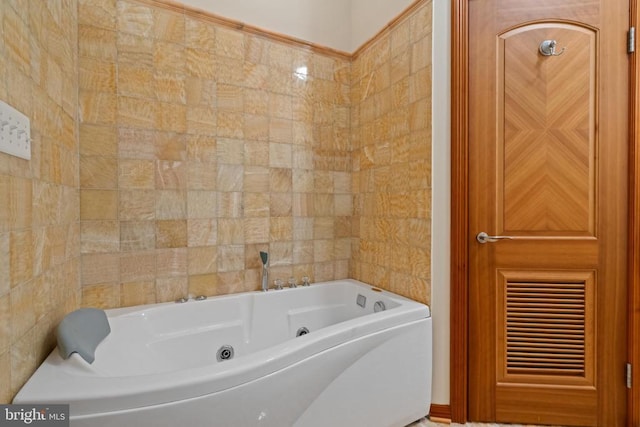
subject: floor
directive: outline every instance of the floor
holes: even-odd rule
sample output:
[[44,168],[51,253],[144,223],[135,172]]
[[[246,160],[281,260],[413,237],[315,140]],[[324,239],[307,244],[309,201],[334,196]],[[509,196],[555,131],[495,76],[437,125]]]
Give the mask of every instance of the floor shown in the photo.
[[491,424],[481,423],[451,424],[439,423],[433,422],[425,418],[426,419],[419,420],[406,427],[448,427],[452,426],[479,427],[537,427],[532,425],[510,424]]

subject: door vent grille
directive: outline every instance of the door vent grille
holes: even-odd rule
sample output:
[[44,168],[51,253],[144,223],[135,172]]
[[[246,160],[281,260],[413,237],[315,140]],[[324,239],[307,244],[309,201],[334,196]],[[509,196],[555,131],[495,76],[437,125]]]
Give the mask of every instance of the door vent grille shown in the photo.
[[506,366],[508,374],[577,376],[582,378],[585,374],[585,354],[586,294],[585,283],[521,283],[507,282],[506,297]]

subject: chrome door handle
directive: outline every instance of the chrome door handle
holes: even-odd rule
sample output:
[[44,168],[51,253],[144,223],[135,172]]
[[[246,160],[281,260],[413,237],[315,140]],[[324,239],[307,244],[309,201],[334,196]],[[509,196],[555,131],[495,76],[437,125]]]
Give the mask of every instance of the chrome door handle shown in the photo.
[[489,235],[485,232],[481,232],[476,236],[476,240],[481,244],[497,242],[499,240],[510,240],[514,238],[510,236],[491,236]]

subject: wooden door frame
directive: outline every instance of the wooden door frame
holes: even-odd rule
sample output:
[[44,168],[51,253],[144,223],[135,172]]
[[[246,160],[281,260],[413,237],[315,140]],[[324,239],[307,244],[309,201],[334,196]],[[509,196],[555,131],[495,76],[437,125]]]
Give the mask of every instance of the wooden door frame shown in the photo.
[[[469,206],[469,195],[468,170],[469,160],[468,129],[469,125],[468,104],[469,100],[468,69],[469,46],[468,42],[469,22],[468,0],[451,0],[452,11],[451,34],[451,264],[451,278],[450,387],[450,402],[451,418],[453,422],[464,423],[468,416],[468,312],[469,302],[468,298]],[[630,59],[629,142],[629,196],[628,251],[629,331],[628,345],[629,351],[628,359],[635,367],[632,374],[634,387],[628,392],[628,426],[640,426],[640,339],[636,338],[640,332],[640,263],[633,260],[640,259],[640,59],[637,54],[632,54]],[[639,0],[630,0],[630,26],[638,27],[640,20]]]

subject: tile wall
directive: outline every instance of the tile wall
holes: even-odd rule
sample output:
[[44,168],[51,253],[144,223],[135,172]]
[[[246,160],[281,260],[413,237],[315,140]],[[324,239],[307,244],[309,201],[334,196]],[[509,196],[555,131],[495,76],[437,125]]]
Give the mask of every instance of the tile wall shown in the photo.
[[214,295],[259,289],[260,283],[259,250],[270,252],[271,279],[308,276],[317,281],[348,277],[352,243],[352,164],[350,138],[350,61],[275,42],[208,21],[204,15],[193,16],[152,3],[129,0],[79,0],[80,201],[82,269],[82,305],[107,308],[173,300],[186,295]]
[[0,5],[0,98],[31,118],[32,159],[28,161],[0,153],[0,403],[8,403],[54,346],[53,330],[64,314],[78,307],[80,296],[80,246],[77,105],[77,4],[74,0],[21,1],[3,0]]
[[0,3],[0,97],[32,118],[33,157],[30,162],[0,154],[0,258],[0,340],[0,403],[8,402],[54,345],[53,329],[65,314],[81,305],[107,308],[171,300],[189,294],[216,295],[259,288],[259,250],[271,253],[271,278],[310,275],[314,281],[353,277],[425,302],[430,302],[430,215],[431,1],[427,1],[357,54],[357,59],[321,54],[226,27],[207,18],[152,0],[7,0]]
[[354,245],[350,276],[425,303],[430,303],[431,189],[431,56],[432,1],[422,2],[415,11],[386,32],[357,56],[352,65],[351,118],[351,141],[353,149],[354,227]]

